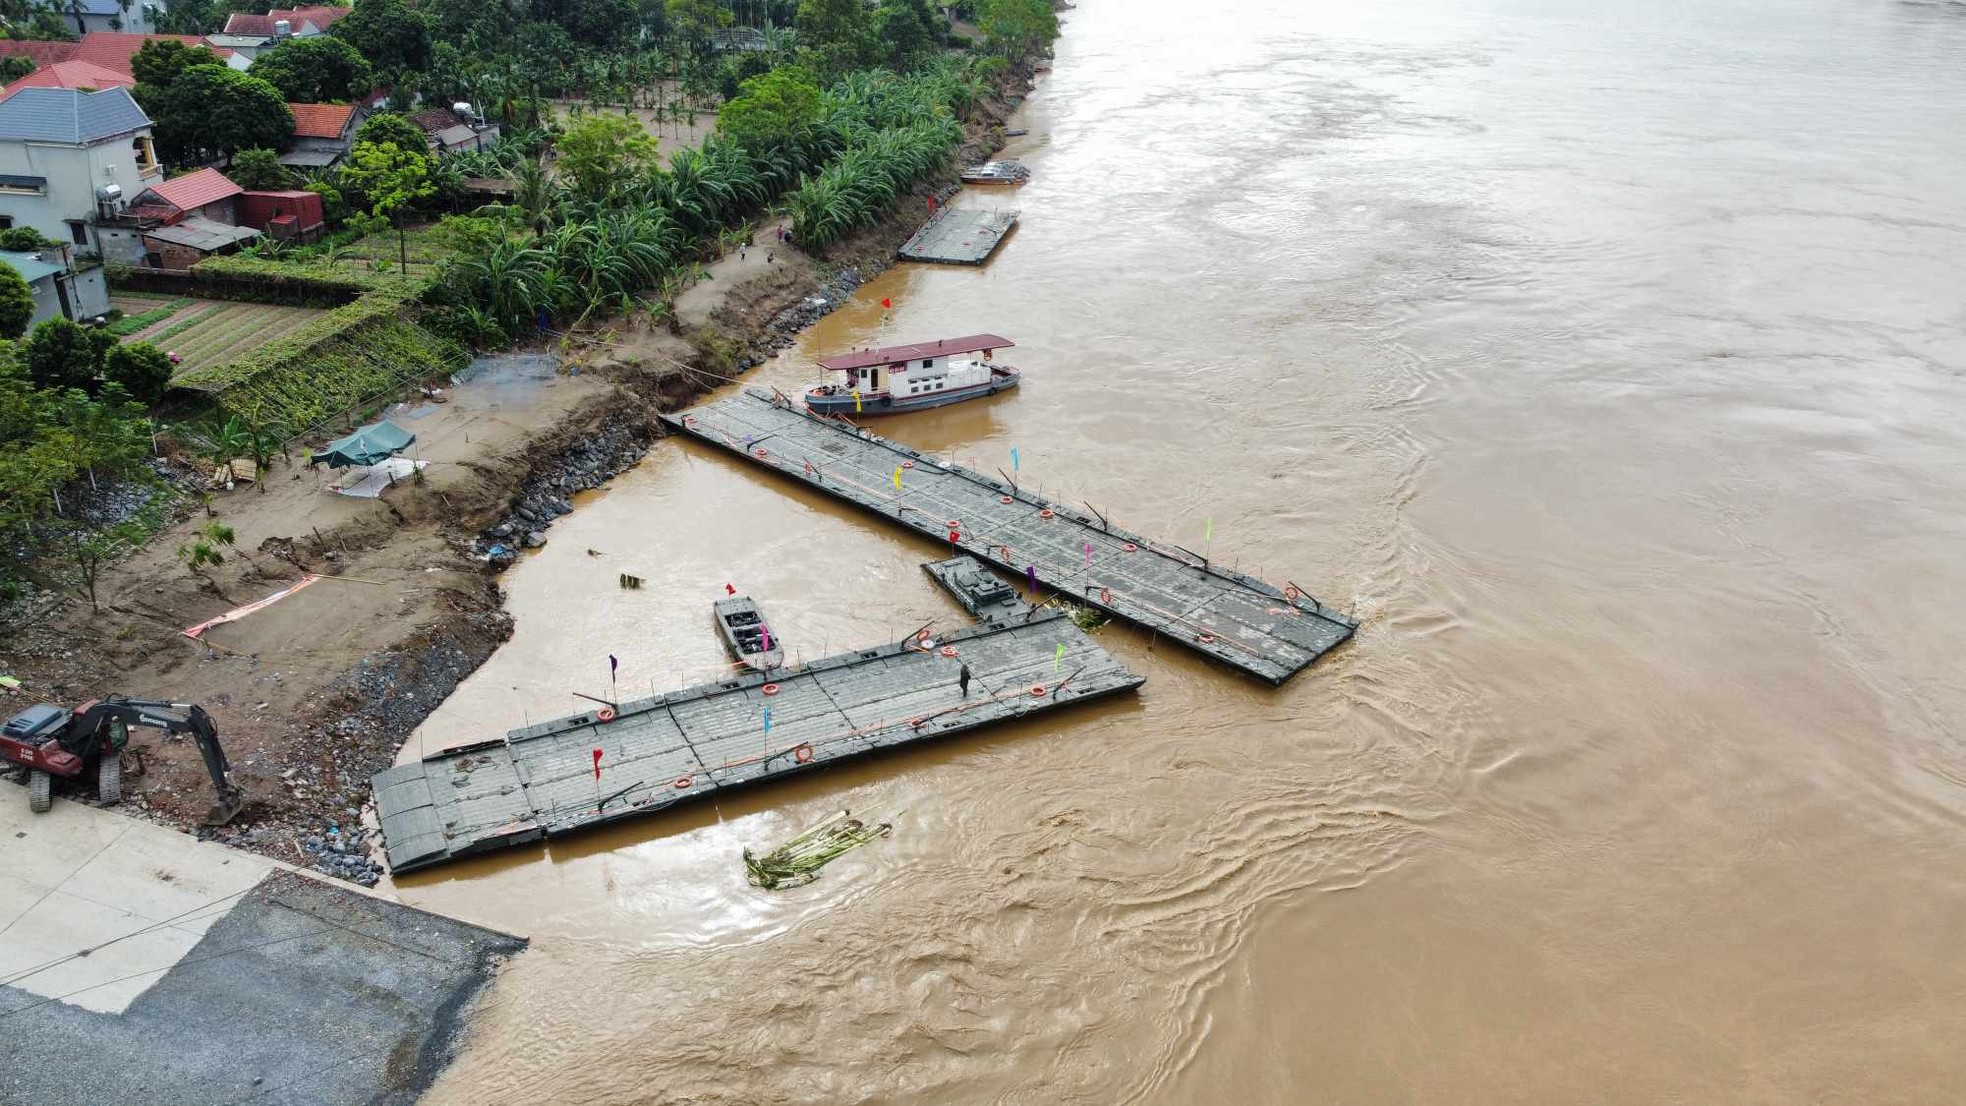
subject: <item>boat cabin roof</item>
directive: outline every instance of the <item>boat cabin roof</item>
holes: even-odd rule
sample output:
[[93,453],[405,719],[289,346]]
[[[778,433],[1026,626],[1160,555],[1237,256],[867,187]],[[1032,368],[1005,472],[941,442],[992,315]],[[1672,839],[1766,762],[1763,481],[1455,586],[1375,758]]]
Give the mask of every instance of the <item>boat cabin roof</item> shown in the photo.
[[819,367],[828,370],[847,370],[941,356],[953,356],[977,351],[1011,347],[1015,344],[1002,336],[987,333],[920,343],[855,351],[819,361]]

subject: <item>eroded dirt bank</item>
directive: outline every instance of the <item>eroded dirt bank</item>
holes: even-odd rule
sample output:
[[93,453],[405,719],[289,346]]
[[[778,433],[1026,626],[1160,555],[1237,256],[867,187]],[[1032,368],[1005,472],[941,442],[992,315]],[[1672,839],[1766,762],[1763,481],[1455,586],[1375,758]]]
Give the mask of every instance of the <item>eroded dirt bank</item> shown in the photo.
[[[653,419],[756,365],[889,263],[895,249],[917,226],[928,196],[954,191],[954,171],[898,202],[894,216],[813,259],[777,237],[782,220],[761,222],[749,247],[707,266],[707,279],[679,296],[675,326],[614,319],[565,337],[554,348],[500,361],[486,375],[386,412],[416,435],[425,471],[373,501],[324,492],[328,476],[294,462],[274,466],[263,486],[216,490],[209,504],[180,503],[180,519],[128,561],[104,572],[97,611],[73,599],[14,628],[0,656],[0,670],[22,679],[23,694],[6,705],[45,700],[67,705],[111,693],[203,704],[212,714],[249,805],[231,825],[206,833],[227,843],[368,884],[378,877],[360,819],[372,774],[386,767],[416,726],[506,639],[512,626],[500,603],[497,570],[530,545],[551,540],[551,520],[573,510],[576,493],[598,487],[639,460],[658,435]],[[201,760],[192,744],[139,729],[126,760],[125,811],[194,830],[211,800]],[[999,147],[1013,97],[980,105],[953,165],[978,159]],[[176,553],[213,521],[232,528],[223,563],[193,575]],[[289,597],[192,640],[182,630],[301,583]],[[93,800],[92,780],[57,785],[70,799]]]

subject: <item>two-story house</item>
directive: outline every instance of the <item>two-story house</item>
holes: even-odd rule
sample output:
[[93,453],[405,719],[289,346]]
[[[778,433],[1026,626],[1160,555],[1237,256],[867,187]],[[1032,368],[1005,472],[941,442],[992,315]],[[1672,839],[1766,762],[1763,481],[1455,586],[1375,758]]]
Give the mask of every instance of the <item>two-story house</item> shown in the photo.
[[97,222],[118,216],[134,197],[164,180],[155,152],[150,122],[127,89],[84,90],[30,87],[21,89],[0,102],[0,227],[30,226],[51,239],[72,244],[79,253],[113,256],[124,251],[108,250],[97,232]]

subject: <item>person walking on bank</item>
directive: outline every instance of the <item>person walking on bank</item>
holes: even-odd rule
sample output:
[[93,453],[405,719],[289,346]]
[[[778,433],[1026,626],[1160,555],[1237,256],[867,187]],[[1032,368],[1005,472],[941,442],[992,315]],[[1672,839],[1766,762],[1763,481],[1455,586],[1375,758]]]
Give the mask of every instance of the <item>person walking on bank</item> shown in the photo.
[[962,697],[967,698],[968,689],[971,679],[971,672],[967,664],[965,663],[961,665],[958,679]]

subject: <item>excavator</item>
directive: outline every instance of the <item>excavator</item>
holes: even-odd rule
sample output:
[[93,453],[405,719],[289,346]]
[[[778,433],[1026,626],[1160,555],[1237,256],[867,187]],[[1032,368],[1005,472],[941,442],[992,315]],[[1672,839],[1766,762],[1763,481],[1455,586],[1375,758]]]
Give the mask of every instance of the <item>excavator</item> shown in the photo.
[[71,710],[41,703],[20,712],[0,726],[0,757],[28,768],[30,809],[39,814],[50,809],[52,777],[76,778],[95,766],[100,799],[107,804],[121,800],[121,754],[131,726],[149,726],[173,733],[190,735],[197,745],[218,798],[203,822],[211,827],[228,823],[244,805],[244,794],[229,778],[229,765],[210,715],[199,705],[137,699],[114,695],[80,704]]

